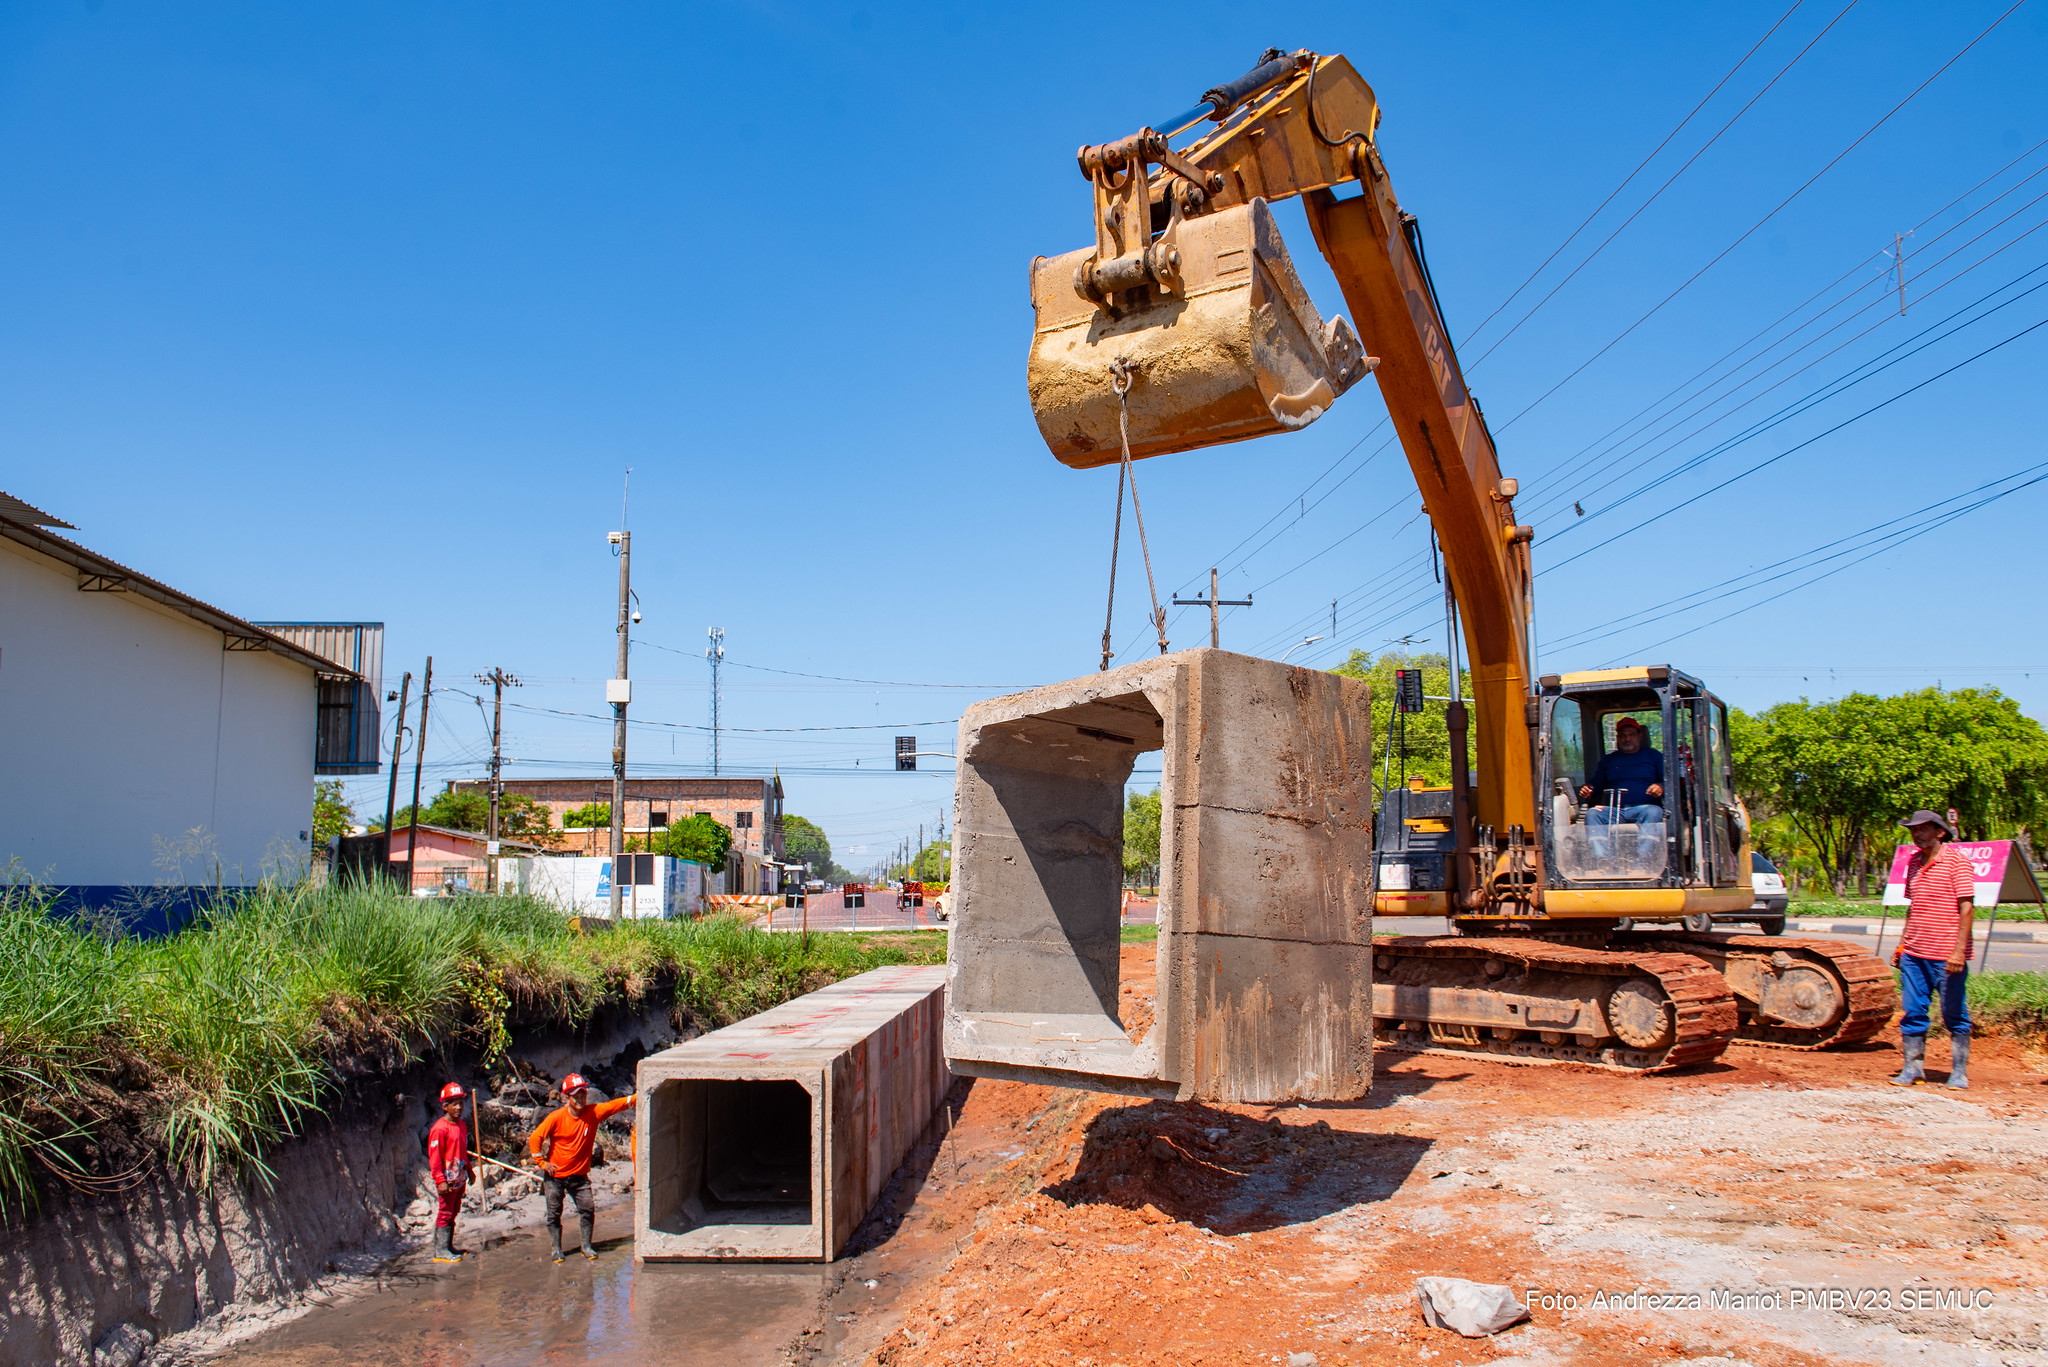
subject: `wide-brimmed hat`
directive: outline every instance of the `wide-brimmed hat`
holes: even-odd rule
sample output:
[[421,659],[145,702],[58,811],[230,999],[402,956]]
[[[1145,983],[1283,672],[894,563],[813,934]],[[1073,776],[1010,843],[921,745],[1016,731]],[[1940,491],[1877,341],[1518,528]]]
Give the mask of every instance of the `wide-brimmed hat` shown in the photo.
[[1918,809],[1898,823],[1900,827],[1909,828],[1922,824],[1932,824],[1940,827],[1951,840],[1957,837],[1953,827],[1945,817],[1927,809]]

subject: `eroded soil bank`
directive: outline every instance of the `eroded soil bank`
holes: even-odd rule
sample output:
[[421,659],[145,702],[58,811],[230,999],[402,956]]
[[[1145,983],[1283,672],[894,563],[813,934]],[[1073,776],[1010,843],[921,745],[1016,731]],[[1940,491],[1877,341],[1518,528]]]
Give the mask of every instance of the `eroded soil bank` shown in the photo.
[[[388,1262],[430,1236],[434,1205],[423,1149],[435,1096],[451,1070],[424,1063],[394,1075],[352,1078],[325,1117],[266,1155],[273,1179],[223,1173],[204,1186],[168,1172],[160,1159],[139,1159],[131,1172],[71,1187],[52,1183],[39,1210],[0,1229],[0,1363],[118,1367],[230,1344],[325,1300],[336,1288],[375,1284]],[[485,1151],[510,1157],[545,1107],[554,1104],[551,1081],[572,1069],[582,1069],[602,1088],[628,1088],[637,1059],[695,1029],[679,1027],[672,1003],[637,1012],[603,1010],[581,1031],[553,1028],[514,1037],[509,1055],[487,1075],[457,1062],[452,1071],[481,1096]],[[480,1234],[538,1222],[540,1203],[535,1180],[500,1176],[470,1220]],[[603,1198],[617,1201],[630,1186],[630,1166],[621,1160],[593,1173]],[[621,1127],[609,1138],[623,1160],[628,1132]],[[183,1333],[182,1347],[164,1345]]]
[[[954,1364],[1271,1364],[1312,1352],[1319,1364],[1618,1364],[2048,1363],[2048,1187],[2043,1180],[2048,1072],[2008,1041],[1980,1040],[1969,1093],[1884,1086],[1899,1057],[1889,1044],[1821,1055],[1738,1047],[1713,1066],[1658,1079],[1381,1054],[1375,1094],[1362,1106],[1184,1107],[987,1081],[956,1089],[956,1123],[935,1125],[855,1242],[856,1255],[827,1268],[633,1268],[623,1206],[600,1218],[606,1253],[597,1265],[547,1265],[533,1221],[454,1270],[408,1258],[331,1289],[335,1302],[238,1345],[226,1359],[242,1367],[432,1361],[444,1367],[527,1362]],[[1421,1324],[1413,1280],[1432,1273],[1539,1289],[1533,1322],[1490,1340],[1468,1341]],[[1122,964],[1131,1014],[1142,1020],[1151,986],[1151,946],[1130,946]]]

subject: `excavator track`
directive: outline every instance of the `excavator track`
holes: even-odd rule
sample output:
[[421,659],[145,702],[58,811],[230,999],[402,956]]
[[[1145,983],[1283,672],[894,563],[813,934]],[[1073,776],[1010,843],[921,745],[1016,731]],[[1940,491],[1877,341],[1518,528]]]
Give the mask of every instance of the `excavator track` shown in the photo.
[[1856,1043],[1879,1035],[1899,1007],[1899,995],[1893,973],[1880,959],[1845,941],[1738,934],[1651,931],[1616,934],[1610,943],[1631,952],[1666,952],[1698,957],[1722,975],[1736,995],[1741,1019],[1740,1042],[1768,1047],[1812,1051]]
[[1720,974],[1695,954],[1629,950],[1622,952],[1516,937],[1406,937],[1374,942],[1375,1044],[1390,1050],[1526,1064],[1574,1063],[1631,1074],[1669,1070],[1714,1059],[1735,1039],[1740,1023],[1736,997]]

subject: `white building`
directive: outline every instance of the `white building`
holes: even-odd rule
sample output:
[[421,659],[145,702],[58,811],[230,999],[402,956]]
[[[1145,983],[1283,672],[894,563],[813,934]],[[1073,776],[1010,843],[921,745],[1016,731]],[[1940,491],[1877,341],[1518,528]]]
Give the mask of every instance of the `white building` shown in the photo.
[[[86,907],[154,905],[158,921],[190,907],[199,889],[249,886],[268,876],[292,877],[308,867],[322,693],[375,700],[375,681],[58,536],[51,529],[70,525],[0,493],[0,863]],[[374,709],[365,724],[324,728],[366,745],[372,772],[377,754]],[[362,749],[354,754],[320,754],[322,771],[362,772]]]

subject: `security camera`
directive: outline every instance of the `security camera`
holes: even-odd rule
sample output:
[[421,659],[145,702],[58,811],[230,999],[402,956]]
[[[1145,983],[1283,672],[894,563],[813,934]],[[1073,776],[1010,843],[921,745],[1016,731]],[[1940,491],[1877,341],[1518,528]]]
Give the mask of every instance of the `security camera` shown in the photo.
[[631,614],[631,621],[635,624],[641,623],[642,615],[637,608]]

